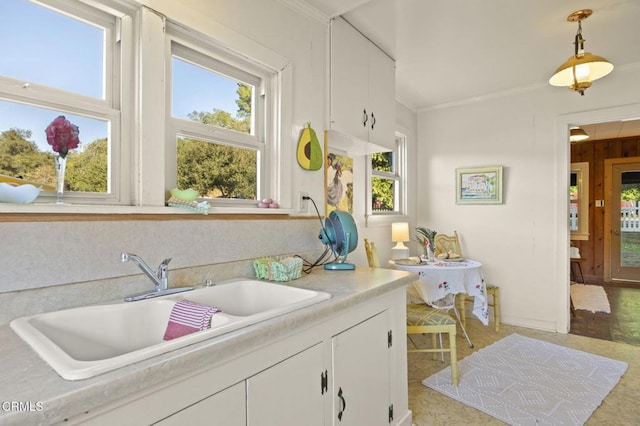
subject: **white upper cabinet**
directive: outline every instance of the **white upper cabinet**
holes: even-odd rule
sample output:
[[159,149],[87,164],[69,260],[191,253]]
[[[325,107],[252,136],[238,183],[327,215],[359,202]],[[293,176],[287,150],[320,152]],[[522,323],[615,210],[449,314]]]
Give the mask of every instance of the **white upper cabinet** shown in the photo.
[[331,130],[377,145],[383,149],[373,147],[368,151],[381,151],[385,149],[393,149],[395,138],[395,62],[342,18],[335,18],[331,25],[331,63],[330,124]]

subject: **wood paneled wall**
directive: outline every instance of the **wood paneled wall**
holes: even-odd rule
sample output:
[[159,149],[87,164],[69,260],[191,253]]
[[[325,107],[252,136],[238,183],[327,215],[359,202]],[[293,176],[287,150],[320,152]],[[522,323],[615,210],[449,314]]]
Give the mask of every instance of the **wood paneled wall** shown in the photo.
[[584,277],[586,282],[600,283],[606,281],[604,277],[604,261],[605,257],[604,248],[604,225],[605,207],[595,207],[595,200],[604,200],[606,188],[604,186],[604,160],[608,159],[640,156],[640,136],[593,141],[585,141],[572,144],[571,149],[571,162],[589,162],[589,240],[583,241],[573,241],[574,245],[579,248],[581,257],[585,259],[582,264]]

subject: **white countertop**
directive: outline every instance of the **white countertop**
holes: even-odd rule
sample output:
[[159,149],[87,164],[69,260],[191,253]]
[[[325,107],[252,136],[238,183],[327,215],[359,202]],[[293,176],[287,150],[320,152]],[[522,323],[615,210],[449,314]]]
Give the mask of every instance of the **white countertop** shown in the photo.
[[[0,327],[0,361],[3,373],[0,377],[0,425],[47,425],[81,413],[125,398],[143,389],[212,365],[212,359],[221,362],[266,344],[275,338],[293,333],[307,324],[327,317],[370,299],[409,284],[415,280],[415,274],[390,269],[358,267],[355,271],[326,271],[318,267],[310,274],[288,284],[298,287],[328,292],[332,295],[331,299],[263,322],[121,368],[86,380],[74,381],[64,380],[21,339],[7,325]],[[23,408],[31,406],[32,411],[11,411],[9,404],[13,402],[23,403]]]

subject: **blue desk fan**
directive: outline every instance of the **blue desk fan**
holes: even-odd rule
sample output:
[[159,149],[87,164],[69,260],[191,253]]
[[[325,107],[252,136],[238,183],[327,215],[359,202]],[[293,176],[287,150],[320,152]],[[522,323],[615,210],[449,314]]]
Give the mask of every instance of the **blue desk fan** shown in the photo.
[[329,245],[331,249],[336,257],[335,261],[325,264],[324,268],[328,270],[355,270],[355,265],[351,263],[346,263],[347,255],[357,247],[358,239],[357,227],[353,218],[349,213],[342,211],[335,210],[330,213],[329,217],[325,219],[325,226],[321,229],[320,238],[323,243]]

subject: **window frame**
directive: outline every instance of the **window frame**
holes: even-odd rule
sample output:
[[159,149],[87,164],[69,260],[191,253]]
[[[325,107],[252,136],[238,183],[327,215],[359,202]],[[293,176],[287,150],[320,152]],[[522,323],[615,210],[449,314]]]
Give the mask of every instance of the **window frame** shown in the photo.
[[[407,135],[397,131],[395,133],[394,165],[395,172],[392,173],[373,170],[371,154],[366,156],[367,167],[366,210],[366,216],[367,226],[385,226],[395,221],[408,218],[407,205]],[[396,209],[392,212],[374,212],[372,205],[372,181],[373,177],[395,180],[396,188],[395,194],[396,196]]]
[[[578,162],[576,163],[571,163],[570,174],[576,174],[576,183],[578,194],[578,206],[577,219],[578,225],[576,230],[571,230],[571,223],[570,226],[570,240],[589,240],[589,162]],[[569,209],[572,203],[569,195]]]
[[[225,27],[211,26],[211,20],[196,18],[187,26],[179,23],[190,17],[181,13],[177,8],[170,18],[162,13],[130,0],[110,0],[98,3],[93,0],[37,0],[46,5],[64,5],[70,8],[94,8],[119,19],[115,29],[120,44],[121,76],[113,82],[119,82],[120,110],[120,122],[111,129],[114,144],[111,153],[112,191],[120,197],[111,201],[104,198],[76,198],[73,192],[65,193],[66,205],[52,205],[55,195],[39,197],[33,204],[23,205],[0,203],[0,213],[29,213],[150,214],[175,215],[194,214],[185,210],[166,207],[169,186],[166,182],[167,170],[166,122],[157,122],[166,116],[167,103],[165,97],[165,46],[167,21],[173,22],[182,32],[269,71],[271,77],[266,84],[271,94],[270,98],[265,97],[267,119],[271,126],[263,131],[268,142],[264,151],[264,165],[259,171],[262,176],[259,193],[279,201],[281,209],[259,209],[255,201],[244,206],[237,202],[229,206],[218,203],[209,210],[209,214],[250,214],[268,215],[293,213],[293,187],[290,160],[295,154],[295,147],[282,142],[293,126],[293,77],[291,60],[242,35]],[[20,92],[23,82],[10,81],[15,93]],[[79,106],[69,106],[69,112],[76,112]],[[51,102],[58,107],[59,102]]]
[[[133,73],[132,47],[133,29],[130,9],[124,8],[118,9],[89,5],[82,1],[40,0],[35,4],[84,22],[105,29],[105,50],[103,99],[93,97],[39,84],[0,75],[0,99],[6,101],[104,120],[110,123],[108,138],[109,145],[107,193],[72,191],[65,192],[65,202],[95,205],[109,205],[130,204],[129,190],[130,184],[122,161],[130,156],[128,147],[123,142],[123,129],[130,128],[126,104],[129,100],[124,98],[124,94],[133,92],[132,84],[121,76]],[[56,194],[54,190],[40,195],[36,203],[55,201]]]
[[[274,129],[278,127],[274,120],[277,115],[271,110],[277,105],[271,100],[277,98],[277,73],[273,70],[249,60],[239,54],[222,47],[216,42],[174,23],[168,20],[165,49],[166,88],[166,145],[165,188],[167,192],[176,186],[177,176],[177,135],[184,136],[207,142],[255,150],[257,155],[256,175],[257,179],[256,200],[227,199],[223,198],[206,199],[215,207],[232,207],[257,208],[258,201],[273,192],[271,177],[278,168],[271,164],[272,153],[276,143]],[[252,115],[251,134],[246,134],[177,117],[172,116],[172,59],[175,55],[180,59],[219,74],[251,84],[255,87],[252,103]]]

